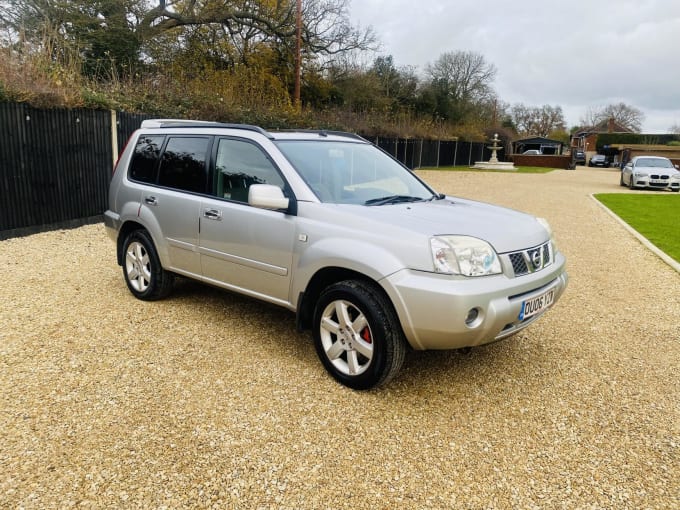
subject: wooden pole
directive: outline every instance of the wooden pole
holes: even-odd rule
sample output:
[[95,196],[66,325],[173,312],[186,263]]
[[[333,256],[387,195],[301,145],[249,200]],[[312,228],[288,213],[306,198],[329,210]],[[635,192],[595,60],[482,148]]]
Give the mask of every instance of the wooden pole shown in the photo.
[[302,25],[301,21],[302,15],[302,0],[296,0],[296,33],[295,56],[295,75],[294,98],[294,106],[298,109],[300,109],[301,67],[301,31]]

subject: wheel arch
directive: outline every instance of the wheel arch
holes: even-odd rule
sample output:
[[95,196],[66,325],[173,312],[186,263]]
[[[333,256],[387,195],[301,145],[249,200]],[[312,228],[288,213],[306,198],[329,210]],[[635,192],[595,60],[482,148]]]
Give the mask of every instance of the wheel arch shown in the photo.
[[399,316],[388,294],[378,282],[372,278],[360,272],[346,268],[333,266],[320,269],[313,275],[305,289],[299,296],[296,317],[297,328],[301,331],[311,329],[315,306],[323,290],[329,286],[342,281],[351,280],[356,280],[365,282],[370,284],[383,294],[386,300],[392,308],[395,316],[399,321]]
[[135,221],[126,221],[121,227],[118,234],[117,241],[117,259],[118,265],[122,266],[124,258],[124,252],[123,247],[125,240],[131,232],[138,230],[145,230],[150,236],[155,245],[155,241],[146,227],[140,223]]

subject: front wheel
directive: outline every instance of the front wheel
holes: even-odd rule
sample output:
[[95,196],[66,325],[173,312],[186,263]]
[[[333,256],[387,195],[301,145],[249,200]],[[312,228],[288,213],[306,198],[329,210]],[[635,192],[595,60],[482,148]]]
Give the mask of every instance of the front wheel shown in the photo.
[[171,290],[173,282],[173,275],[163,269],[159,258],[152,240],[147,232],[142,230],[137,230],[130,233],[126,238],[123,245],[124,254],[123,265],[123,272],[126,283],[132,294],[139,299],[151,301],[160,299],[167,296]]
[[405,358],[406,344],[399,322],[389,300],[377,286],[369,282],[350,280],[337,283],[328,287],[321,295],[314,311],[313,331],[315,346],[320,360],[329,373],[341,383],[353,389],[362,390],[385,384],[397,374]]

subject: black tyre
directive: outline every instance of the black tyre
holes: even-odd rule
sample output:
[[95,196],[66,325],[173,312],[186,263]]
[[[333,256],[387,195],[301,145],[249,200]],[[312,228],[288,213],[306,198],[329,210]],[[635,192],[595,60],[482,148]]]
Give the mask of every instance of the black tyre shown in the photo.
[[337,381],[353,389],[364,390],[387,383],[397,374],[403,362],[407,347],[401,327],[389,300],[379,288],[369,282],[349,280],[337,283],[328,287],[321,295],[315,309],[313,324],[313,335],[318,356],[325,367]]
[[625,184],[623,178],[623,174],[621,171],[620,178],[620,186],[625,187]]
[[634,181],[634,177],[631,173],[630,178],[629,184],[628,186],[630,190],[634,190],[635,188]]
[[125,240],[123,246],[124,254],[122,267],[125,280],[128,287],[132,294],[139,299],[148,301],[161,299],[167,296],[171,291],[174,278],[173,274],[164,270],[162,266],[154,245],[148,233],[143,230],[137,230],[130,233]]

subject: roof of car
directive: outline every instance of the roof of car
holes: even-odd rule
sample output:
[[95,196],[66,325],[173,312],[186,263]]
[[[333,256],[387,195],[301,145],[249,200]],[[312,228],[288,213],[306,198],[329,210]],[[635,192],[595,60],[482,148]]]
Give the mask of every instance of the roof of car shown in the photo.
[[224,123],[210,121],[175,119],[148,119],[141,122],[141,129],[198,129],[202,128],[219,129],[227,129],[244,130],[259,133],[273,140],[307,140],[323,138],[327,140],[344,141],[352,140],[357,141],[368,142],[364,138],[354,133],[326,130],[305,130],[267,131],[256,125]]
[[292,130],[288,131],[284,131],[270,132],[276,140],[300,140],[319,139],[348,141],[349,140],[367,142],[367,140],[356,134],[347,132],[320,130]]

